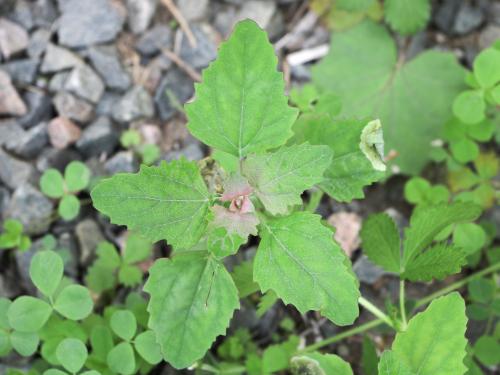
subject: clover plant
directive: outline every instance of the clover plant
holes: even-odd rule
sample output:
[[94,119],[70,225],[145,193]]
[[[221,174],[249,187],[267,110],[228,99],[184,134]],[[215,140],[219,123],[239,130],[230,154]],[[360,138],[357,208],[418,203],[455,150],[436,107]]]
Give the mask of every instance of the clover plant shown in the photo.
[[28,250],[31,245],[31,239],[27,235],[23,234],[24,226],[20,221],[13,219],[7,219],[3,224],[4,231],[0,235],[0,250],[5,249],[19,249],[20,251],[24,251]]
[[46,170],[40,178],[40,187],[43,193],[49,197],[59,200],[58,209],[59,215],[65,220],[72,220],[77,216],[80,210],[80,202],[76,195],[83,190],[89,185],[91,173],[87,166],[81,162],[77,161],[73,161],[66,166],[64,173],[64,177],[58,170],[51,168]]
[[157,145],[154,144],[144,143],[140,133],[134,129],[129,129],[122,133],[120,140],[122,147],[132,150],[139,155],[141,159],[143,164],[150,165],[154,163],[159,159],[160,155],[160,150]]

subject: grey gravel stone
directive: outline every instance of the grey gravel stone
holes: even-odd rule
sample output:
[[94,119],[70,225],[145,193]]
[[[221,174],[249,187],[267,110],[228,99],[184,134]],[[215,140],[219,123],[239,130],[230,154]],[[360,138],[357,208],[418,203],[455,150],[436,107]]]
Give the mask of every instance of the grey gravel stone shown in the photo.
[[210,62],[216,58],[217,50],[215,43],[209,36],[205,30],[207,28],[203,28],[199,25],[192,25],[191,27],[197,42],[197,46],[193,49],[185,36],[182,40],[180,51],[180,57],[192,67],[198,69],[207,67]]
[[87,65],[79,65],[71,71],[66,81],[64,86],[66,90],[73,93],[82,98],[94,103],[98,102],[104,91],[104,84],[99,76]]
[[157,6],[157,0],[126,0],[126,5],[128,12],[128,27],[134,34],[138,34],[144,32],[148,27],[155,13]]
[[24,289],[28,290],[30,294],[35,295],[37,294],[37,290],[31,279],[29,270],[32,259],[37,253],[43,249],[43,243],[42,239],[38,239],[33,241],[30,248],[23,252],[15,251],[15,258],[19,275],[21,280],[20,281]]
[[167,49],[171,48],[172,40],[172,29],[164,25],[158,24],[143,34],[136,44],[136,48],[142,55],[147,56],[152,56],[160,52],[163,47]]
[[32,166],[28,163],[13,157],[0,148],[0,179],[8,188],[14,189],[19,186],[27,183],[32,175],[34,170]]
[[64,86],[69,75],[69,71],[63,71],[53,75],[53,76],[50,80],[48,87],[48,90],[52,93],[56,93],[56,92],[64,90]]
[[62,13],[58,30],[59,43],[66,46],[73,47],[83,47],[95,44],[104,43],[113,40],[122,29],[125,18],[125,13],[118,3],[107,0],[66,0],[62,9]]
[[5,145],[15,139],[22,137],[24,134],[24,130],[16,120],[10,119],[6,120],[0,121],[0,146]]
[[102,153],[111,154],[115,147],[117,146],[119,138],[119,133],[108,117],[103,117],[98,118],[91,124],[85,128],[80,138],[76,144],[77,149],[87,157],[100,155]]
[[444,0],[437,8],[433,14],[434,18],[434,21],[439,29],[447,34],[451,35],[453,32],[453,28],[456,15],[460,7],[461,0]]
[[12,10],[8,16],[12,20],[17,23],[21,25],[27,30],[32,29],[34,25],[34,21],[31,6],[32,3],[27,0],[19,0],[11,2],[15,5]]
[[113,118],[119,122],[129,122],[141,118],[146,118],[154,116],[154,107],[152,98],[146,90],[141,86],[135,86],[128,90],[125,94],[115,105],[113,108]]
[[46,49],[50,41],[51,33],[49,29],[42,28],[35,30],[32,34],[27,48],[27,52],[30,58],[39,59],[43,53]]
[[97,116],[112,116],[113,109],[117,102],[121,100],[122,96],[115,92],[105,92],[101,98],[101,100],[96,104],[95,112]]
[[31,7],[32,13],[34,16],[34,27],[51,27],[56,20],[58,16],[56,8],[52,0],[37,0],[32,3]]
[[29,41],[28,34],[24,28],[18,24],[11,21],[5,18],[0,18],[0,51],[4,58],[8,59],[12,56],[26,49],[28,45]]
[[262,28],[266,29],[270,24],[272,18],[276,11],[276,1],[271,1],[249,0],[250,1],[245,1],[243,5],[240,9],[236,16],[235,22],[249,18],[253,20]]
[[173,69],[168,71],[166,75],[163,78],[155,93],[155,101],[161,120],[169,120],[177,111],[176,107],[172,102],[172,98],[182,105],[193,95],[193,83],[191,79],[181,71],[178,69]]
[[108,174],[112,175],[120,172],[131,173],[137,172],[139,168],[139,164],[132,151],[122,151],[117,153],[110,159],[105,162],[104,168]]
[[27,108],[25,104],[19,95],[17,91],[13,85],[9,75],[5,71],[0,70],[0,115],[4,114],[6,115],[21,116],[27,114]]
[[66,92],[60,92],[54,97],[53,102],[59,115],[82,123],[86,123],[93,119],[93,107],[89,103],[82,99],[80,99],[70,93]]
[[456,16],[454,24],[454,33],[461,35],[468,34],[477,28],[483,23],[484,19],[484,14],[482,10],[479,6],[473,6],[467,2],[462,2],[461,6]]
[[363,255],[355,262],[353,266],[353,270],[360,281],[366,283],[370,285],[374,284],[378,279],[384,275],[389,274],[378,266],[372,263],[367,257]]
[[89,57],[94,67],[104,80],[108,88],[122,91],[127,89],[131,84],[131,79],[128,73],[124,69],[120,62],[119,56],[116,48],[113,44],[108,46],[96,46],[89,49]]
[[81,160],[81,155],[76,151],[72,149],[56,149],[51,147],[44,149],[37,159],[36,164],[36,169],[42,174],[46,169],[50,168],[54,168],[60,170],[58,171],[64,172],[65,167],[72,161],[77,160]]
[[25,128],[29,128],[40,123],[40,122],[49,120],[52,116],[53,112],[52,107],[52,101],[50,96],[41,91],[34,91],[30,90],[25,92],[23,98],[28,107],[28,113],[18,119],[19,123]]
[[38,155],[41,151],[48,143],[47,128],[47,122],[43,122],[38,125],[32,128],[27,131],[23,132],[23,135],[17,138],[13,138],[8,144],[7,142],[6,148],[13,153],[21,157],[29,159],[34,157]]
[[164,160],[168,161],[177,160],[182,156],[189,160],[193,161],[202,159],[204,157],[204,153],[202,148],[200,144],[196,142],[197,143],[192,143],[179,150],[171,151],[165,155]]
[[75,233],[78,240],[80,251],[80,262],[85,265],[88,265],[94,256],[97,245],[105,239],[98,225],[94,220],[90,219],[86,219],[81,221],[76,225],[75,229]]
[[177,5],[180,11],[186,19],[186,20],[191,21],[199,20],[205,17],[207,13],[207,8],[209,4],[209,0],[178,0]]
[[7,188],[0,186],[0,221],[2,218],[3,214],[6,210],[10,200],[10,194]]
[[49,43],[45,52],[44,58],[40,69],[42,73],[51,73],[72,68],[77,66],[83,64],[83,62],[80,57],[69,50],[65,48],[57,46],[51,43]]
[[480,49],[484,49],[490,47],[496,40],[500,39],[500,26],[494,25],[489,25],[483,29],[481,32],[479,36],[479,41],[478,41]]
[[13,82],[17,83],[26,84],[31,84],[34,80],[36,75],[39,62],[37,60],[29,59],[19,59],[0,65],[0,69],[4,70],[9,74]]
[[53,203],[39,191],[31,185],[26,183],[21,183],[18,181],[16,186],[18,186],[13,195],[9,206],[7,210],[7,216],[18,220],[22,222],[24,226],[25,233],[32,235],[42,234],[48,230],[51,222],[51,216],[53,209]]

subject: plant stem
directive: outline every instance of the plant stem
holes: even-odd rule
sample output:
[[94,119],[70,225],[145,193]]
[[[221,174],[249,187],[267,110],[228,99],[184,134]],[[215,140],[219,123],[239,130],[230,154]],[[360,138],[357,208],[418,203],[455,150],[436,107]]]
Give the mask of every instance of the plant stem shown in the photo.
[[399,297],[400,309],[402,324],[402,328],[401,326],[402,331],[405,331],[407,327],[407,321],[405,303],[405,283],[404,279],[400,279],[400,283]]
[[[314,351],[326,346],[337,342],[354,335],[359,334],[374,328],[386,322],[382,319],[376,319],[338,334],[307,346],[298,352],[298,354]],[[417,301],[415,307],[416,308],[420,307],[430,302],[434,299],[456,290],[467,284],[470,281],[474,279],[500,270],[500,262],[499,262],[458,281],[432,294]],[[360,303],[361,303],[361,296]]]
[[390,326],[391,327],[395,329],[394,324],[390,318],[386,314],[373,304],[369,301],[364,298],[365,297],[360,297],[358,301],[359,304],[369,311],[378,318],[380,319]]
[[309,201],[305,204],[304,211],[308,211],[314,213],[318,207],[320,203],[323,196],[323,191],[322,191],[318,189],[311,189],[310,192],[310,196]]
[[430,302],[436,298],[440,297],[455,290],[460,288],[468,283],[472,280],[500,270],[500,262],[492,265],[486,268],[458,281],[427,296],[421,299],[416,302],[415,307],[416,308],[420,307]]
[[298,354],[308,352],[314,351],[323,347],[334,343],[342,340],[351,336],[367,331],[384,323],[384,321],[380,319],[376,319],[345,331],[341,333],[325,339],[316,343],[307,346],[298,352]]

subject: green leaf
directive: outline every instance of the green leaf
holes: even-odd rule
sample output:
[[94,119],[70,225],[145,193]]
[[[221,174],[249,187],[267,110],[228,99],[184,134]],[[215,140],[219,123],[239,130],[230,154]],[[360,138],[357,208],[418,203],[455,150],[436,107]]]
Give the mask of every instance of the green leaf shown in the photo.
[[338,94],[342,100],[342,109],[341,116],[357,118],[364,117],[379,118],[384,127],[385,149],[397,151],[398,155],[394,162],[403,172],[417,174],[430,158],[431,141],[441,136],[441,128],[451,115],[451,103],[458,93],[463,90],[464,71],[452,54],[435,51],[425,51],[404,65],[398,59],[395,42],[384,27],[367,21],[345,32],[332,34],[330,53],[313,68],[313,82],[322,89]]
[[462,267],[467,263],[466,258],[466,254],[462,251],[460,247],[447,245],[446,243],[438,243],[422,253],[419,253],[407,266],[402,275],[403,278],[413,281],[430,281],[433,279],[441,280],[450,275],[460,272]]
[[481,336],[474,345],[473,350],[474,355],[479,361],[481,363],[486,366],[494,366],[500,363],[500,356],[497,354],[500,353],[500,345],[499,340],[492,336]]
[[472,161],[478,157],[479,153],[479,148],[477,144],[473,141],[464,137],[462,140],[456,141],[450,143],[450,148],[453,155],[456,160],[464,164],[468,162]]
[[147,144],[143,146],[142,146],[140,150],[140,151],[142,155],[142,160],[144,164],[149,165],[153,164],[154,162],[160,158],[161,154],[161,152],[158,146],[153,144]]
[[122,342],[113,348],[109,353],[107,357],[107,363],[109,367],[113,372],[124,375],[131,375],[135,373],[135,367],[136,367],[134,351],[130,343],[126,342]]
[[141,136],[139,132],[134,129],[130,129],[123,132],[120,137],[120,144],[125,148],[129,148],[132,146],[138,146],[141,142]]
[[141,262],[148,259],[151,255],[152,249],[151,243],[145,238],[138,234],[132,233],[128,235],[123,255],[123,259],[127,264],[131,264]]
[[[246,243],[248,239],[248,233],[246,233],[244,237],[240,236],[239,234],[234,232],[230,234],[230,228],[219,227],[217,228],[213,228],[211,229],[207,238],[207,249],[211,252],[218,257],[225,257],[236,253],[240,247],[242,245]],[[226,216],[226,218],[232,217],[237,218],[242,218],[248,215],[241,215],[235,214]],[[257,216],[252,215],[253,219]]]
[[458,293],[455,292],[446,296],[434,300],[425,311],[418,314],[411,319],[405,332],[397,333],[392,349],[397,356],[415,373],[421,375],[463,375],[468,370],[463,363],[466,353],[466,343],[465,334],[467,319],[465,315],[465,303]]
[[87,286],[94,292],[99,293],[114,287],[116,283],[116,271],[121,264],[121,259],[115,247],[110,242],[102,242],[98,244],[96,251],[97,259],[88,270],[85,280]]
[[417,375],[412,371],[411,371],[406,364],[401,361],[397,354],[389,350],[387,350],[382,353],[378,367],[378,375]]
[[97,325],[92,328],[90,336],[90,342],[92,349],[92,355],[97,357],[101,362],[106,362],[106,359],[109,352],[113,347],[113,338],[111,330],[107,326],[101,325]]
[[374,0],[336,0],[335,3],[339,9],[348,10],[346,11],[355,12],[360,12],[368,9],[374,2]]
[[52,297],[62,279],[64,270],[64,266],[62,258],[56,253],[53,251],[47,250],[45,251],[41,251],[36,253],[31,262],[29,271],[30,277],[36,287],[47,297]]
[[386,213],[372,215],[364,222],[360,234],[362,241],[362,247],[364,252],[371,261],[388,271],[398,273],[400,272],[400,261],[401,256],[400,251],[400,235],[395,223]]
[[157,364],[162,361],[162,356],[160,348],[156,341],[155,335],[153,331],[148,330],[138,335],[134,340],[135,348],[139,355],[148,363],[153,365]]
[[394,30],[403,35],[413,34],[423,29],[426,25],[430,17],[431,11],[431,5],[429,0],[384,0],[384,12],[386,21]]
[[48,369],[42,374],[45,375],[69,375],[65,372],[57,369]]
[[484,230],[480,225],[473,223],[461,223],[456,226],[453,233],[453,240],[456,245],[461,248],[465,255],[470,255],[480,250],[486,243],[487,239],[486,234]]
[[283,75],[276,70],[277,60],[273,47],[264,31],[260,29],[254,21],[246,20],[237,24],[230,38],[219,46],[219,57],[203,72],[202,83],[195,85],[195,101],[185,106],[188,119],[188,128],[193,135],[207,145],[241,158],[249,154],[281,146],[292,135],[291,127],[298,113],[297,109],[289,107],[284,92]]
[[39,299],[29,296],[22,296],[13,301],[9,308],[7,313],[10,326],[15,330],[22,332],[36,332],[42,328],[49,318],[52,312],[52,307],[47,303]]
[[477,124],[485,119],[485,114],[486,104],[485,104],[482,92],[477,90],[468,90],[461,93],[453,102],[453,113],[463,122],[467,124]]
[[9,299],[2,297],[0,297],[0,330],[10,330],[10,325],[8,319],[8,310],[10,306],[12,303]]
[[247,260],[236,266],[234,268],[231,275],[238,290],[239,298],[244,298],[258,291],[259,287],[257,283],[253,280],[253,261]]
[[63,196],[64,192],[64,180],[62,174],[57,170],[52,168],[46,170],[43,174],[40,179],[40,188],[43,193],[49,197],[54,198],[59,198]]
[[307,189],[322,181],[325,169],[330,165],[332,158],[332,152],[327,146],[315,146],[307,144],[302,144],[282,148],[273,153],[257,155],[250,155],[243,163],[243,175],[247,177],[250,184],[254,189],[257,196],[271,214],[286,214],[291,206],[302,204],[301,194]]
[[433,239],[443,230],[451,224],[475,220],[481,214],[481,209],[476,204],[458,202],[450,205],[438,205],[419,208],[415,209],[410,220],[410,227],[405,230],[404,253],[404,264],[405,268],[414,257],[432,243]]
[[38,347],[40,340],[38,334],[33,332],[25,332],[13,331],[10,335],[10,340],[13,348],[21,355],[27,357],[33,355],[36,351]]
[[67,165],[65,169],[64,178],[67,190],[73,193],[78,192],[86,188],[90,182],[90,178],[91,174],[89,169],[84,163],[77,161],[73,161]]
[[73,320],[80,320],[85,318],[92,312],[93,306],[93,302],[88,289],[80,285],[69,285],[63,289],[59,295],[58,295],[54,305],[54,309],[66,318]]
[[130,286],[131,287],[137,285],[142,281],[143,275],[142,271],[136,265],[131,265],[123,264],[119,269],[118,275],[118,279],[120,283],[126,286]]
[[115,334],[119,337],[126,341],[129,341],[135,336],[137,328],[137,322],[135,317],[133,313],[127,310],[121,310],[113,313],[110,320],[110,325]]
[[365,375],[378,375],[378,357],[375,342],[367,335],[363,335],[362,350],[361,367]]
[[492,87],[500,81],[500,50],[493,48],[489,48],[482,51],[475,59],[473,63],[474,72],[474,76],[481,87],[486,88]]
[[498,174],[500,167],[500,161],[494,151],[487,153],[482,153],[478,156],[474,162],[474,165],[480,177],[484,179],[489,179],[493,178]]
[[0,357],[7,355],[11,352],[12,348],[8,332],[4,331],[5,330],[0,330]]
[[74,219],[78,214],[80,210],[80,203],[77,197],[73,195],[65,195],[60,202],[58,208],[58,213],[63,219],[68,221]]
[[221,263],[206,254],[192,253],[183,253],[171,259],[158,259],[150,270],[150,275],[144,289],[151,296],[148,308],[150,315],[149,326],[155,333],[157,342],[160,344],[164,358],[177,369],[189,366],[202,357],[218,335],[224,334],[235,309],[239,307],[239,302],[237,290],[229,274]]
[[196,244],[205,230],[206,226],[205,218],[209,205],[209,194],[195,162],[189,162],[183,159],[173,161],[168,164],[164,162],[158,167],[152,167],[142,166],[138,174],[117,174],[112,178],[103,180],[92,190],[91,195],[95,207],[103,213],[109,216],[114,224],[125,225],[154,242],[165,238],[175,248],[188,248]]
[[468,290],[470,298],[474,301],[484,303],[490,303],[493,299],[495,295],[496,289],[495,283],[492,280],[483,278],[476,278],[478,279],[471,280],[468,285]]
[[291,359],[291,368],[292,374],[301,375],[307,374],[316,375],[324,375],[328,374],[343,375],[352,375],[353,373],[349,364],[337,355],[329,354],[322,354],[317,352],[313,352],[300,356],[296,356]]
[[379,121],[349,120],[337,120],[333,121],[327,116],[301,116],[294,126],[295,142],[308,142],[314,145],[328,145],[333,153],[333,158],[324,175],[324,179],[320,186],[324,191],[337,200],[346,201],[364,197],[363,187],[381,179],[384,175],[385,167],[383,160],[384,145],[381,125]]
[[352,324],[359,312],[357,303],[359,295],[358,287],[345,254],[333,240],[333,231],[320,223],[321,216],[305,212],[296,212],[289,216],[271,219],[263,224],[260,231],[261,239],[254,261],[254,279],[259,285],[263,292],[272,289],[286,303],[291,303],[302,313],[312,310],[318,310],[325,316],[338,325]]
[[88,352],[86,347],[84,343],[80,340],[73,338],[66,338],[59,344],[56,350],[56,354],[57,358],[60,363],[65,369],[71,373],[76,373],[80,371],[84,364],[88,356]]

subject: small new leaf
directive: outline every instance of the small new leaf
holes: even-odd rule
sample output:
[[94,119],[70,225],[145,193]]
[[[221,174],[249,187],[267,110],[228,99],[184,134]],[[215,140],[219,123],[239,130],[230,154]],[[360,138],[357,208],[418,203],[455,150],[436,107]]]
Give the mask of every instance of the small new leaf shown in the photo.
[[125,225],[143,235],[153,242],[165,239],[174,247],[187,248],[197,243],[206,228],[206,222],[205,217],[208,211],[209,203],[209,193],[197,167],[196,163],[181,159],[168,163],[163,162],[159,167],[142,166],[140,171],[135,174],[117,174],[111,178],[102,181],[92,190],[91,195],[95,207],[100,211],[110,217],[112,223]]
[[351,324],[358,315],[358,302],[359,293],[356,281],[348,266],[348,262],[342,250],[333,240],[332,231],[320,222],[320,216],[305,212],[296,212],[289,216],[271,219],[261,225],[261,239],[254,262],[254,277],[263,292],[272,289],[286,303],[291,303],[302,313],[312,310],[318,311],[338,325],[344,325]]
[[290,206],[302,204],[301,194],[307,189],[322,181],[325,169],[331,164],[332,152],[327,146],[317,146],[306,144],[289,146],[284,147],[273,153],[257,155],[251,155],[243,162],[243,174],[247,177],[250,184],[255,190],[257,196],[271,214],[286,214]]
[[386,21],[390,24],[393,29],[401,34],[406,35],[413,34],[424,28],[430,18],[431,10],[430,0],[384,0],[384,12]]
[[191,253],[182,253],[171,259],[158,259],[150,270],[150,275],[144,289],[151,296],[148,308],[150,315],[148,326],[154,331],[164,357],[173,366],[178,369],[188,367],[203,356],[217,336],[225,333],[233,313],[239,306],[238,292],[231,277],[222,264],[207,254]]

